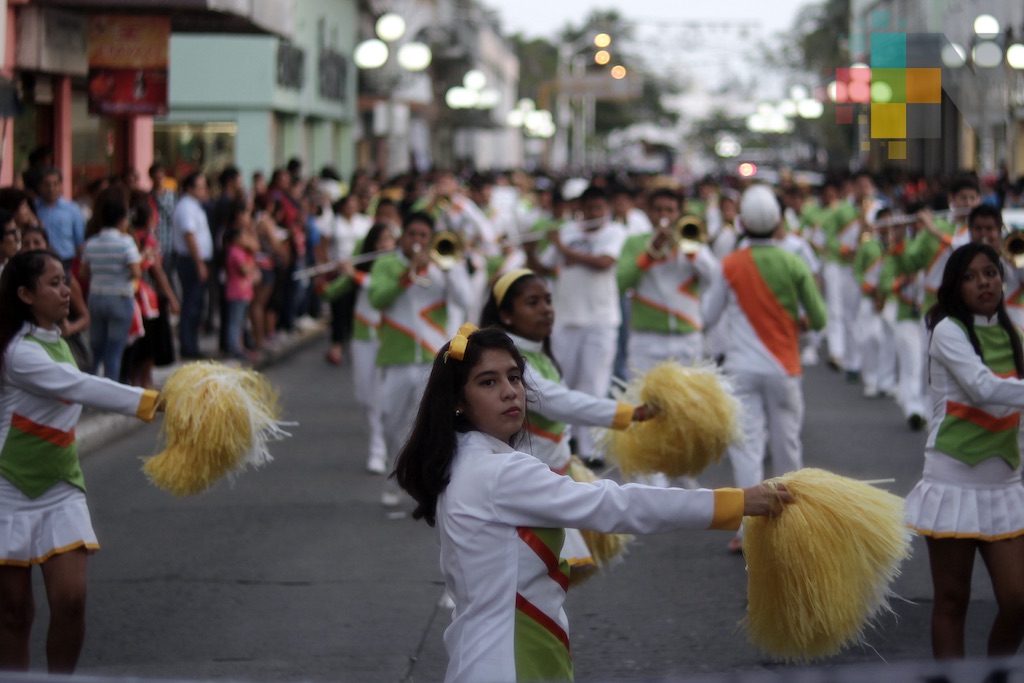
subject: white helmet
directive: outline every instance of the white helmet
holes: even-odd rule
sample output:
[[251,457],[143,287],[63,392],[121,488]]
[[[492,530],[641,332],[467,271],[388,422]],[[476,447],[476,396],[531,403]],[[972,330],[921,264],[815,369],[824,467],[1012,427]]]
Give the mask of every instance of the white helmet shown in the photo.
[[773,233],[781,221],[781,211],[774,192],[769,186],[761,184],[755,184],[745,190],[740,201],[740,220],[746,233],[754,237],[767,237]]

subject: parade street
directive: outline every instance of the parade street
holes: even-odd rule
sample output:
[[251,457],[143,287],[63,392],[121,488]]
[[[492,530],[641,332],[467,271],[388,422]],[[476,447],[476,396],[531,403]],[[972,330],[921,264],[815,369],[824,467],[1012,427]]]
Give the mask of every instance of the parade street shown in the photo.
[[[438,604],[442,594],[435,530],[380,506],[381,477],[366,473],[365,422],[351,392],[351,365],[326,366],[321,344],[315,344],[266,372],[280,392],[293,437],[273,448],[275,462],[194,498],[176,499],[148,484],[137,458],[158,452],[158,426],[147,426],[83,455],[90,504],[102,549],[90,562],[88,631],[78,673],[88,676],[257,681],[441,681],[446,661],[441,637],[450,613]],[[705,531],[637,538],[625,561],[570,592],[567,603],[577,680],[644,679],[779,667],[749,645],[741,625],[745,608],[745,573],[743,557],[726,553],[730,533]],[[885,487],[902,497],[912,488],[920,473],[925,432],[911,432],[890,399],[862,399],[860,386],[845,384],[841,375],[817,366],[806,374],[805,464],[866,480],[895,479]],[[894,612],[867,633],[866,644],[820,664],[832,666],[929,658],[930,582],[924,546],[919,538],[895,588]],[[968,656],[981,656],[994,611],[992,594],[979,559],[967,629]],[[46,608],[37,574],[38,612],[33,638],[33,671],[45,670],[43,642]],[[701,484],[711,487],[732,485],[730,470],[724,463],[703,474]]]

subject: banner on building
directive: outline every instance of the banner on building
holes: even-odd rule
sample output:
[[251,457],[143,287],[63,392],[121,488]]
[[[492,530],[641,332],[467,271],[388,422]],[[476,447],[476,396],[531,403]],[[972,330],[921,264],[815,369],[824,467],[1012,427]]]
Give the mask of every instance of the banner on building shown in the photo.
[[93,15],[89,22],[88,52],[89,56],[88,95],[90,113],[108,115],[162,115],[168,112],[168,71],[171,22],[169,17],[151,16]]

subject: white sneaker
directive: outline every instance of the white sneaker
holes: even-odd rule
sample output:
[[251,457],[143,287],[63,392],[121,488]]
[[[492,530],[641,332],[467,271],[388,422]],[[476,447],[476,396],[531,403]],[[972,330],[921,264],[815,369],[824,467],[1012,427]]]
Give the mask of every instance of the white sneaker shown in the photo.
[[381,504],[386,507],[397,507],[400,503],[401,499],[399,494],[387,491],[382,493],[381,500]]
[[307,331],[315,329],[320,325],[311,317],[306,315],[298,318],[295,322],[295,327],[301,331]]
[[386,463],[384,455],[371,455],[366,464],[367,471],[373,474],[384,474],[386,471]]
[[876,398],[879,396],[879,392],[877,388],[869,387],[865,387],[863,391],[863,396],[866,398]]
[[801,353],[801,364],[805,366],[816,366],[819,362],[819,354],[817,349],[813,347],[805,347]]

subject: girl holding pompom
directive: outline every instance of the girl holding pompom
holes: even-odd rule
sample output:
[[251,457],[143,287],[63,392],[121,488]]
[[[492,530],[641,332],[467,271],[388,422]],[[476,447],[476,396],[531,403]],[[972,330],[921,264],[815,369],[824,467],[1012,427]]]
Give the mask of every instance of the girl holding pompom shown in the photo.
[[[635,406],[569,389],[562,378],[559,366],[551,351],[550,337],[554,322],[552,296],[545,280],[527,268],[511,271],[495,281],[482,313],[482,326],[498,325],[503,328],[526,360],[525,381],[533,390],[527,415],[528,451],[559,474],[569,474],[572,455],[570,447],[570,423],[625,430],[633,421],[643,421],[653,417],[654,412],[646,406]],[[579,530],[567,529],[562,555],[570,564],[574,579],[585,577],[598,568]]]
[[47,640],[48,669],[52,673],[73,673],[84,641],[87,556],[99,548],[91,523],[74,432],[83,404],[151,420],[157,411],[158,392],[124,385],[79,371],[59,326],[68,313],[70,293],[61,261],[49,251],[21,252],[8,263],[0,277],[0,407],[0,670],[29,670],[29,645],[34,609],[31,573],[33,564],[41,567],[51,614]]
[[988,639],[988,656],[1014,655],[1024,638],[1024,503],[1018,440],[1021,410],[1024,406],[1024,359],[1020,335],[1008,318],[1003,299],[1003,273],[1000,256],[991,246],[973,242],[954,251],[945,268],[937,302],[928,313],[930,382],[934,413],[926,446],[923,477],[907,497],[906,518],[909,525],[926,538],[934,590],[931,630],[933,654],[937,659],[965,657],[964,633],[975,553],[980,553],[991,578],[999,610]]
[[738,528],[743,515],[775,515],[792,499],[786,488],[765,484],[744,489],[700,490],[666,489],[602,480],[586,484],[558,474],[536,458],[515,448],[523,440],[527,405],[526,362],[512,340],[501,329],[465,326],[436,355],[410,438],[398,456],[394,476],[417,503],[413,516],[439,528],[442,572],[456,608],[444,638],[450,660],[445,681],[522,680],[572,680],[567,618],[562,608],[569,579],[567,563],[559,558],[565,527],[588,528],[607,533],[655,533],[687,528]]

